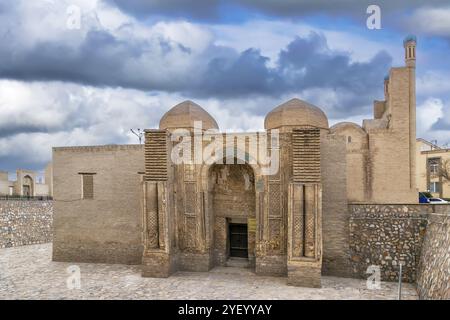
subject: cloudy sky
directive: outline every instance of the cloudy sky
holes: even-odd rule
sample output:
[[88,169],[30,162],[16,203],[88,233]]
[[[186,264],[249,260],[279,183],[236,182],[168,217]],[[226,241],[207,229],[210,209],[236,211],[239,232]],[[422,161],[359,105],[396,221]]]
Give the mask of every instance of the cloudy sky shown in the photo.
[[[443,143],[450,143],[450,5],[448,1],[432,0],[375,1],[357,0],[332,1],[277,0],[9,0],[0,0],[0,170],[13,171],[17,168],[41,170],[51,158],[51,146],[136,143],[138,139],[130,133],[129,128],[156,128],[160,118],[170,107],[186,99],[195,100],[214,116],[222,130],[259,130],[263,128],[264,115],[274,107],[295,96],[320,106],[328,114],[331,124],[345,120],[361,123],[362,119],[371,117],[373,100],[382,98],[383,80],[390,66],[400,66],[404,64],[402,42],[406,35],[414,34],[418,36],[417,67],[418,136]],[[371,3],[381,6],[381,30],[369,30],[366,25],[367,8]],[[79,29],[74,21],[78,9],[81,14]]]

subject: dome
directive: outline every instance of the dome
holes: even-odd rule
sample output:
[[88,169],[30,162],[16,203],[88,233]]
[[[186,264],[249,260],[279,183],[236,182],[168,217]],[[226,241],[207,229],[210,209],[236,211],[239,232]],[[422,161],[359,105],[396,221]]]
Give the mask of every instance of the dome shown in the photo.
[[327,116],[325,114],[320,108],[301,100],[297,99],[292,99],[272,110],[265,118],[265,129],[273,129],[285,126],[310,126],[325,129],[329,128]]
[[417,43],[417,37],[414,35],[408,35],[404,40],[404,45],[405,45],[410,42],[414,42]]
[[162,129],[194,128],[194,121],[202,121],[202,130],[214,129],[218,129],[218,126],[215,120],[210,114],[197,104],[191,101],[185,101],[170,109],[169,111],[164,114],[160,121],[159,128]]
[[366,133],[363,128],[359,125],[355,123],[349,122],[341,122],[334,125],[330,128],[330,133],[334,134],[335,133],[339,133],[343,131],[347,131],[351,130],[357,132],[358,132],[363,135],[367,134]]

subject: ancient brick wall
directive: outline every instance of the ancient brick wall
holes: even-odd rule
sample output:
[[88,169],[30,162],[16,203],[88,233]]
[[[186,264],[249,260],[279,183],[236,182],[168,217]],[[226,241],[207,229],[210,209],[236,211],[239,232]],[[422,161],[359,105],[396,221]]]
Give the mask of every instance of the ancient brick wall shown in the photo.
[[343,136],[345,139],[345,143],[339,147],[346,149],[346,154],[347,192],[347,198],[349,202],[361,202],[368,201],[370,198],[368,187],[369,183],[368,168],[368,135],[359,125],[347,122],[343,122],[336,125],[330,129],[330,133],[334,135]]
[[52,224],[53,206],[52,201],[16,201],[4,200],[0,202],[0,248],[10,247],[33,244],[52,242]]
[[433,211],[433,207],[428,205],[377,205],[371,204],[362,205],[349,204],[350,218],[350,259],[352,272],[355,277],[368,278],[367,269],[370,265],[380,266],[381,280],[392,281],[398,280],[399,270],[399,264],[403,263],[403,274],[402,279],[407,282],[415,282],[421,247],[426,226],[428,213]]
[[[450,299],[450,214],[447,209],[447,213],[434,213],[429,215],[428,221],[428,225],[424,239],[417,277],[417,287],[419,295],[421,299]],[[439,209],[444,209],[444,207],[439,207]]]
[[[54,261],[89,262],[135,264],[140,264],[142,259],[142,241],[141,182],[144,170],[144,147],[140,145],[109,145],[90,147],[65,147],[53,149],[54,205],[54,224],[53,257]],[[84,199],[82,192],[82,174],[93,174],[93,199]]]
[[322,179],[323,189],[323,201],[322,205],[323,215],[322,219],[323,235],[323,263],[322,272],[324,275],[333,276],[350,277],[351,273],[349,263],[349,215],[347,197],[347,184],[345,138],[338,136],[329,135],[322,139],[321,151],[322,155],[321,160]]

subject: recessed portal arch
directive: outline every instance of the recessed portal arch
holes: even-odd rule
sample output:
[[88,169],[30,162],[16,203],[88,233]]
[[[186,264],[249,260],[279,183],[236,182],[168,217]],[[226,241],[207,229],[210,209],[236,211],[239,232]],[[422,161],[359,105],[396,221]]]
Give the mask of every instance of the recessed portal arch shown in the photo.
[[33,184],[33,179],[30,175],[26,175],[23,177],[22,190],[23,190],[22,195],[28,197],[30,197],[34,195]]
[[254,265],[255,257],[255,248],[256,228],[253,227],[256,221],[256,209],[255,176],[253,170],[248,164],[215,164],[210,167],[209,182],[211,189],[211,203],[213,227],[213,249],[215,262],[219,265],[225,265],[227,261],[230,257],[238,257],[248,259],[250,265]]
[[[256,248],[260,242],[263,225],[261,208],[264,197],[264,178],[261,173],[261,169],[256,161],[250,161],[252,157],[245,153],[234,152],[235,155],[243,155],[247,159],[241,159],[238,165],[236,157],[232,159],[226,159],[214,155],[203,164],[200,173],[200,188],[207,200],[205,204],[205,214],[209,222],[207,226],[210,236],[206,238],[212,250],[213,265],[225,265],[230,255],[230,224],[243,224],[247,226],[248,238],[248,258],[249,266],[254,266],[257,254]],[[227,208],[222,206],[228,202],[235,202]]]

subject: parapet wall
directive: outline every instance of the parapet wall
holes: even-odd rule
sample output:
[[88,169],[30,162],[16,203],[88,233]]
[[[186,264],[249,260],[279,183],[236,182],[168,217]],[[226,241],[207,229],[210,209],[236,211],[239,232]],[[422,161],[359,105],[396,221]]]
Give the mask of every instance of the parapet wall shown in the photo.
[[52,237],[53,204],[52,201],[34,201],[0,200],[0,248],[11,247],[25,245],[52,242]]
[[417,287],[420,299],[450,299],[450,214],[448,211],[445,213],[434,213],[429,215],[428,224],[422,249],[417,278]]
[[427,224],[427,215],[435,210],[431,205],[410,204],[404,205],[399,204],[391,205],[359,204],[350,204],[349,208],[350,214],[350,243],[351,267],[354,276],[367,279],[369,275],[366,273],[369,266],[380,266],[382,281],[398,281],[400,262],[403,266],[403,281],[412,283],[416,281],[416,276],[424,234]]

